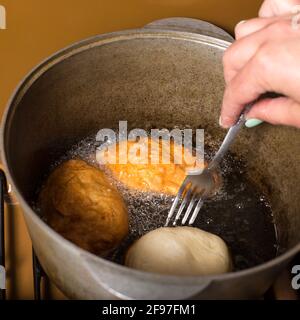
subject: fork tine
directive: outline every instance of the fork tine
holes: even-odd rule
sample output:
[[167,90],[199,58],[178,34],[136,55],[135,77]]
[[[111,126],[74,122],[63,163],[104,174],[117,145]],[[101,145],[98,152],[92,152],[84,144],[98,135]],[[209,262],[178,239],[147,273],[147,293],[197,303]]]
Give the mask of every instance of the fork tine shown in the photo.
[[189,221],[189,225],[193,224],[202,206],[204,202],[203,198],[200,198],[194,211],[192,215],[192,216]]
[[182,224],[183,226],[186,222],[192,209],[193,208],[196,201],[197,201],[196,194],[197,196],[196,187],[193,191],[193,195],[189,205],[185,214],[182,220]]
[[183,199],[183,200],[179,208],[174,221],[173,224],[175,227],[177,222],[179,220],[180,216],[184,209],[187,203],[189,203],[191,195],[191,191],[192,189],[190,186],[185,193]]
[[186,178],[182,184],[179,190],[175,199],[174,200],[170,210],[168,214],[167,219],[165,225],[165,227],[168,226],[169,223],[174,213],[180,199],[188,183],[188,179]]

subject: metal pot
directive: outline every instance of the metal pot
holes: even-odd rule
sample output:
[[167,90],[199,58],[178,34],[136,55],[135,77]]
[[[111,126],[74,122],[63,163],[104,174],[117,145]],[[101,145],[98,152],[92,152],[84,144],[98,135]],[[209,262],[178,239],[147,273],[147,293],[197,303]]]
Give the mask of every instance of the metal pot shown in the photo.
[[88,299],[110,298],[133,299],[242,298],[258,297],[265,292],[278,274],[300,249],[300,212],[299,160],[296,156],[299,152],[299,131],[292,128],[275,127],[266,124],[254,130],[245,130],[234,146],[234,151],[247,158],[251,178],[269,195],[278,228],[280,241],[286,245],[286,252],[269,262],[253,268],[228,274],[204,277],[183,277],[167,276],[136,271],[105,260],[81,249],[63,238],[43,222],[33,210],[31,205],[37,188],[51,164],[56,158],[80,139],[103,128],[116,127],[119,120],[128,120],[129,126],[147,128],[153,124],[157,127],[189,126],[203,128],[219,142],[225,134],[218,125],[219,108],[224,88],[222,65],[222,55],[232,39],[226,32],[205,22],[188,19],[168,19],[150,24],[144,28],[97,36],[75,44],[49,58],[30,73],[19,86],[9,103],[3,119],[1,136],[2,158],[8,178],[24,211],[25,218],[36,254],[50,279],[69,297]]

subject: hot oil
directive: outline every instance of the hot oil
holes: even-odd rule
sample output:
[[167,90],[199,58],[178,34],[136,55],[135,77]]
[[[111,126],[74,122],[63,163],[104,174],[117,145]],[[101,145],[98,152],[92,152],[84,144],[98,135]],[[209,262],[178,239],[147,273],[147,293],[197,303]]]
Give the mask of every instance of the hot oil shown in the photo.
[[[229,152],[221,164],[223,182],[221,190],[211,199],[205,202],[193,226],[218,235],[226,242],[232,254],[235,270],[240,270],[255,266],[274,258],[277,252],[276,228],[273,222],[272,210],[267,199],[246,177],[246,163]],[[129,234],[119,247],[106,258],[112,261],[122,263],[127,249],[133,241],[150,231],[163,226],[174,197],[169,195],[135,191],[128,188],[114,179],[104,166],[100,168],[106,172],[108,177],[121,193],[128,207],[129,219]],[[80,158],[95,166],[99,167],[95,159],[96,143],[93,136],[83,140],[72,148],[56,165],[65,160],[73,158]],[[212,139],[206,139],[205,155],[207,159],[211,158],[216,149]]]

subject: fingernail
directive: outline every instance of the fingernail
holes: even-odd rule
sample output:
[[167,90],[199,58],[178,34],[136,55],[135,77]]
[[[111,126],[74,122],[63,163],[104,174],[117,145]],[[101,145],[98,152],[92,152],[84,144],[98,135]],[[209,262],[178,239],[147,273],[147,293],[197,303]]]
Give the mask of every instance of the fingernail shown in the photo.
[[224,124],[222,120],[221,115],[219,119],[219,124],[222,128],[226,129],[229,128],[225,125]]
[[222,120],[220,115],[219,120],[219,124],[222,128]]
[[262,121],[258,119],[250,119],[246,121],[245,125],[247,128],[251,128],[256,126],[262,123],[264,121]]
[[219,120],[219,124],[222,128],[227,129],[231,126],[227,124],[230,119],[225,117],[223,120],[220,116]]
[[246,22],[248,20],[243,20],[239,22],[236,24],[236,27]]

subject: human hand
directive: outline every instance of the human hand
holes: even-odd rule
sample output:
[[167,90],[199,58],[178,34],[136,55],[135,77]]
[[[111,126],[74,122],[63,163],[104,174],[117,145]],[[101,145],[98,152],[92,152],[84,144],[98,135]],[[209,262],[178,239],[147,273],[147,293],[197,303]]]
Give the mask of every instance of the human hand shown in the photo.
[[[262,5],[259,11],[259,18],[252,19],[248,21],[244,20],[237,24],[235,31],[236,40],[237,39],[250,34],[273,22],[277,21],[285,17],[291,18],[291,16],[296,14],[300,12],[300,0],[265,0]],[[273,20],[264,20],[267,18],[273,18]]]
[[223,102],[220,122],[223,127],[230,127],[235,123],[245,105],[255,100],[262,94],[266,92],[276,92],[285,96],[283,97],[262,100],[255,104],[247,115],[247,119],[258,119],[274,124],[282,124],[300,127],[300,28],[292,28],[291,17],[285,16],[286,17],[264,18],[250,20],[236,27],[236,35],[237,41],[230,46],[226,51],[223,58],[226,87]]
[[300,1],[298,0],[265,0],[262,5],[259,11],[259,17],[261,17],[265,18],[279,16],[283,15],[290,14],[292,10],[296,5],[300,5]]

